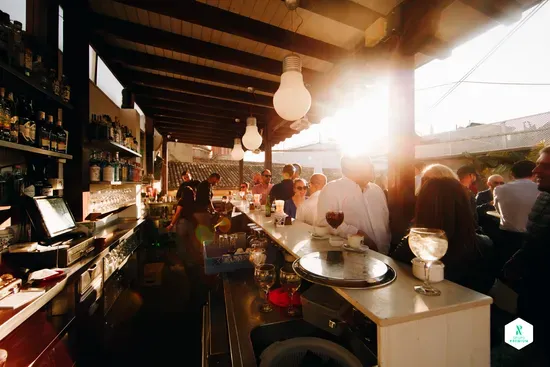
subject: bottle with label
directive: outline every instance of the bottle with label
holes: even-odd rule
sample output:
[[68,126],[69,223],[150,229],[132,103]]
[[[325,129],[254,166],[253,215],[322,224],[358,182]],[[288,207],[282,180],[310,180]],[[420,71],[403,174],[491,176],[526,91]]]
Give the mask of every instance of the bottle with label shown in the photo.
[[109,182],[115,181],[114,172],[114,168],[111,164],[109,154],[108,155],[105,166],[103,169],[103,176],[102,181]]
[[9,107],[7,104],[7,100],[5,97],[5,88],[0,88],[0,140],[9,140],[10,134],[8,134],[7,126],[10,126],[11,130],[10,118],[10,114]]
[[68,84],[68,80],[66,76],[64,74],[62,77],[62,98],[65,103],[68,103],[70,100],[70,85]]
[[61,92],[61,88],[59,79],[58,79],[56,70],[54,69],[50,69],[50,73],[49,77],[51,81],[51,88],[53,92],[56,96],[60,96]]
[[30,124],[28,124],[29,120],[29,114],[27,98],[24,96],[20,96],[18,105],[19,125],[19,143],[26,145],[31,145],[29,139],[30,141]]
[[48,75],[46,69],[42,60],[42,56],[40,55],[36,55],[36,60],[34,61],[32,69],[34,77],[35,78],[39,81],[41,87],[45,90],[46,90],[51,86],[48,82]]
[[8,95],[8,103],[10,107],[11,112],[10,121],[10,137],[9,141],[13,143],[18,143],[19,127],[19,118],[17,112],[17,107],[14,98],[13,93],[10,92]]
[[268,194],[265,206],[265,215],[266,217],[270,217],[271,215],[271,202],[269,194]]
[[99,164],[99,161],[96,154],[92,154],[90,160],[90,181],[93,182],[97,182],[101,181],[101,168]]
[[8,57],[9,53],[9,41],[11,37],[11,23],[9,14],[0,11],[0,56],[1,60],[5,62],[9,62]]
[[67,134],[62,125],[62,121],[59,119],[55,128],[56,135],[57,139],[57,151],[60,153],[67,153]]
[[50,150],[50,137],[51,129],[48,125],[46,121],[46,114],[42,111],[38,111],[37,130],[37,137],[38,147],[46,150]]
[[32,50],[28,47],[25,48],[24,65],[24,72],[27,77],[29,77],[32,75],[33,65],[33,55]]
[[47,126],[50,132],[50,150],[56,152],[57,152],[58,146],[57,148],[57,143],[58,139],[57,134],[55,127],[53,123],[53,116],[48,114],[47,119]]
[[114,173],[114,181],[121,181],[121,172],[120,167],[119,152],[115,152],[115,156],[113,160],[112,158],[111,165],[113,167]]
[[25,54],[25,50],[23,42],[23,38],[22,23],[18,21],[13,21],[13,62],[16,69],[24,73]]
[[34,166],[30,163],[27,168],[26,174],[24,176],[24,184],[23,193],[28,196],[32,197],[36,196],[36,191],[34,183],[35,177]]
[[43,182],[41,190],[41,196],[53,196],[53,188],[48,179],[49,178],[47,170],[47,165],[44,165],[42,177]]

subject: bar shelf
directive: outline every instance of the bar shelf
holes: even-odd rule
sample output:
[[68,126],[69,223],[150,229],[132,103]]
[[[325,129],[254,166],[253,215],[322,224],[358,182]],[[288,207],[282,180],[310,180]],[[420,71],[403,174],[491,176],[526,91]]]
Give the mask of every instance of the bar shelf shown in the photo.
[[58,158],[67,159],[73,159],[72,155],[61,153],[51,151],[39,148],[11,142],[0,140],[0,147],[12,149],[22,151]]
[[119,152],[120,157],[136,157],[141,158],[142,156],[141,154],[126,147],[118,143],[108,140],[93,140],[88,143],[89,148],[93,151],[102,151],[114,153]]

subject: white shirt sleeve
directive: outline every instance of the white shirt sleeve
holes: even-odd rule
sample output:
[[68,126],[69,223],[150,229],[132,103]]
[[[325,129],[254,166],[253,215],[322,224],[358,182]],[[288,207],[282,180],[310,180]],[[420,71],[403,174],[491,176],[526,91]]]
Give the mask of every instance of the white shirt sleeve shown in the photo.
[[[323,189],[320,194],[317,206],[317,220],[316,222],[318,226],[326,226],[330,227],[327,222],[325,216],[328,211],[335,210],[341,210],[337,194],[331,192],[330,187],[326,187],[327,189]],[[351,225],[346,224],[344,217],[344,222],[340,225],[336,231],[331,228],[331,233],[336,234],[347,239],[347,235],[354,234],[358,232],[357,228]]]

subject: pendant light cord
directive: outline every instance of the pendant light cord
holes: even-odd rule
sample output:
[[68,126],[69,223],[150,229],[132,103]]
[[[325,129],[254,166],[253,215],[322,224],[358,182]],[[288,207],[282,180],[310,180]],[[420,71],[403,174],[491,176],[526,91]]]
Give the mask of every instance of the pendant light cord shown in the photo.
[[[298,31],[302,25],[304,21],[304,20],[299,14],[297,10],[299,8],[297,8],[293,10],[288,9],[286,13],[290,13],[291,21],[291,31],[293,32],[292,35],[292,43],[294,43],[295,38]],[[293,13],[297,13],[295,14],[300,18],[300,22],[297,27],[295,31],[294,28],[294,20]],[[291,53],[294,54],[294,53],[291,49]]]

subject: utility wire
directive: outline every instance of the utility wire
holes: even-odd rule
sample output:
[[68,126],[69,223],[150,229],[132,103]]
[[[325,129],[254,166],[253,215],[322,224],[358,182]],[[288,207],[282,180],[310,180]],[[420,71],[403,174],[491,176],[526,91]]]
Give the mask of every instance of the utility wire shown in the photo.
[[[460,83],[473,84],[499,85],[518,86],[550,86],[550,82],[546,83],[519,82],[509,82],[487,81],[467,81],[465,80]],[[453,82],[445,83],[437,85],[430,86],[422,88],[414,89],[417,91],[421,91],[433,89],[455,84],[460,81],[455,81]]]
[[504,38],[500,41],[477,63],[458,81],[445,93],[439,98],[435,104],[431,106],[432,109],[438,106],[442,102],[468,78],[471,74],[497,51],[510,37],[514,34],[535,14],[546,4],[548,0],[544,0],[537,5],[535,9],[519,22],[516,25]]

